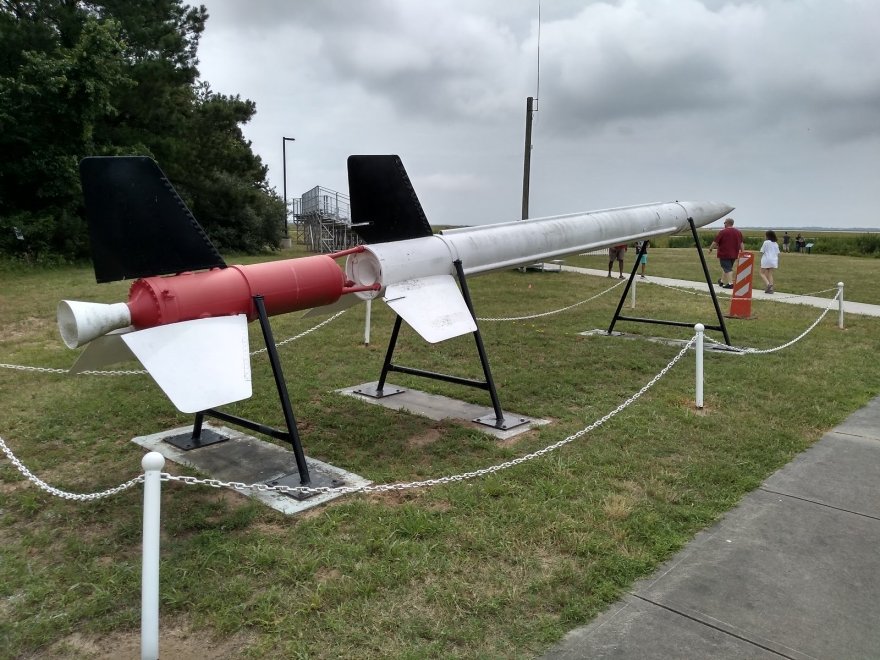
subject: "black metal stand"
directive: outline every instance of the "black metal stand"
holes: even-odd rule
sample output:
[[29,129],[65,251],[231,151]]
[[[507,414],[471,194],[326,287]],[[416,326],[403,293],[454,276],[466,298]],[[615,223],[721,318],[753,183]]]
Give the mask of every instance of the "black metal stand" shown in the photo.
[[[611,335],[617,320],[694,328],[695,323],[644,318],[625,316],[620,314],[628,293],[635,278],[640,264],[640,258],[645,252],[647,248],[647,243],[643,243],[621,297],[607,332]],[[728,346],[732,344],[729,336],[715,291],[693,219],[688,217],[688,221],[705,278],[718,320],[718,325],[705,325],[706,329],[721,331]]]
[[417,376],[485,390],[489,391],[495,415],[475,419],[474,421],[494,428],[506,430],[527,423],[528,419],[505,420],[490,368],[489,363],[477,321],[462,265],[460,260],[453,261],[463,297],[477,328],[473,333],[484,375],[485,381],[471,379],[394,364],[392,360],[403,319],[398,315],[395,321],[379,380],[374,390],[358,390],[358,393],[377,398],[381,398],[400,393],[404,390],[397,388],[389,392],[384,391],[388,372],[394,372]]
[[203,420],[207,416],[232,424],[281,440],[291,443],[299,475],[300,486],[311,485],[311,479],[298,432],[279,358],[262,296],[258,295],[253,297],[274,377],[286,424],[287,430],[283,431],[251,420],[213,409],[198,412],[195,416],[192,437],[180,436],[167,440],[172,444],[186,450],[200,448],[227,439],[213,432],[202,430]]

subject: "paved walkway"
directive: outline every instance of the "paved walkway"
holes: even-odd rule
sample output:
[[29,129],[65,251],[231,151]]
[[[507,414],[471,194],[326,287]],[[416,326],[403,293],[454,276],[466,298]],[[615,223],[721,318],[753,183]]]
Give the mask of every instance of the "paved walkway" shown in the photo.
[[629,592],[588,626],[570,632],[559,645],[544,656],[546,660],[598,659],[781,658],[880,658],[880,414],[880,396],[854,414],[762,484],[711,528],[702,532],[652,576],[634,585]]
[[[836,282],[830,291],[823,297],[798,295],[779,291],[774,294],[767,294],[762,290],[753,288],[753,300],[771,300],[791,304],[807,305],[820,308],[827,308],[836,293]],[[688,289],[700,291],[708,295],[708,285],[704,282],[700,282],[651,276],[644,279],[636,278],[637,287],[647,283]],[[875,305],[846,301],[846,289],[844,289],[844,314],[856,314],[876,317],[880,317],[880,305]],[[561,267],[565,271],[607,278],[607,271],[603,270],[566,266]],[[716,287],[716,294],[720,296],[727,296],[731,295],[731,290],[723,289]],[[839,307],[834,303],[834,310]]]

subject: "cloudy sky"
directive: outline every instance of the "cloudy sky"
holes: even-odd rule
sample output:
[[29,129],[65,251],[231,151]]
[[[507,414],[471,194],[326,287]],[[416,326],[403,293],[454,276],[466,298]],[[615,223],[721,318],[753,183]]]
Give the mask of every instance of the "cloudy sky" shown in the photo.
[[533,133],[530,215],[534,217],[656,201],[707,200],[730,203],[740,227],[880,227],[880,3],[876,0],[345,0],[202,0],[210,15],[199,52],[202,77],[219,93],[238,94],[257,103],[257,116],[243,130],[270,169],[270,182],[282,192],[282,136],[296,138],[287,148],[288,197],[318,185],[347,193],[346,157],[351,154],[400,154],[432,224],[480,224],[518,219],[521,214],[526,98],[538,97]]

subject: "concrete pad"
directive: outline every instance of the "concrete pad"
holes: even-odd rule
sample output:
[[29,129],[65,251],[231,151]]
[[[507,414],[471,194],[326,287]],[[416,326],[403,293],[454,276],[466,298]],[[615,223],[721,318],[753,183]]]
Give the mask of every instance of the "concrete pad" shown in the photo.
[[831,432],[765,481],[763,487],[768,490],[880,519],[880,501],[876,498],[877,486],[880,482],[880,441],[835,432]]
[[[613,331],[609,334],[606,329],[595,329],[578,333],[582,336],[596,336],[615,337],[632,340],[641,340],[673,346],[682,347],[691,339],[686,340],[660,337],[654,337],[636,334]],[[737,355],[746,355],[741,351],[736,350],[725,344],[718,344],[704,340],[703,348],[704,352],[719,352]],[[696,350],[693,346],[690,350]]]
[[635,595],[723,631],[757,643],[786,657],[874,658],[880,646],[880,601],[875,597],[880,591],[880,520],[760,490],[753,493],[710,530],[701,534],[652,578],[634,586]]
[[[207,477],[225,482],[239,482],[247,484],[264,484],[298,472],[295,459],[291,449],[260,440],[236,430],[223,426],[214,426],[205,422],[202,430],[211,430],[227,437],[227,441],[188,451],[181,450],[163,440],[177,435],[191,433],[192,425],[133,438],[133,442],[149,450],[159,452],[169,461],[199,470]],[[242,492],[285,514],[295,514],[341,496],[337,494],[319,494],[301,501],[281,492],[243,490]],[[363,486],[372,483],[362,477],[321,461],[305,457],[313,486]],[[298,476],[296,482],[290,485],[298,485]]]
[[434,420],[454,419],[467,422],[474,428],[501,439],[512,438],[537,426],[549,424],[549,420],[539,419],[502,410],[505,419],[514,423],[522,421],[521,425],[505,430],[473,422],[478,418],[491,416],[494,420],[495,411],[492,407],[481,406],[439,395],[431,394],[412,389],[404,388],[386,382],[383,390],[397,393],[379,398],[366,395],[360,392],[374,390],[379,382],[373,381],[335,391],[340,394],[353,397],[368,403],[395,410],[421,415]]
[[686,616],[632,596],[627,596],[603,613],[589,626],[572,631],[555,647],[542,657],[546,660],[629,660],[633,658],[649,660],[668,660],[674,658],[711,658],[715,660],[778,659],[779,655],[751,642],[696,621]]

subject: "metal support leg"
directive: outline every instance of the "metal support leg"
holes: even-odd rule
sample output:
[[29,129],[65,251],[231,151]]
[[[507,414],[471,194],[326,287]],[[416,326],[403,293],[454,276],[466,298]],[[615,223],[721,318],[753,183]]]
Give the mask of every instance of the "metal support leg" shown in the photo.
[[689,217],[688,220],[702,267],[719,323],[720,328],[722,332],[727,345],[731,345],[731,342],[715,291],[699,238],[693,219]]
[[639,267],[640,257],[643,255],[647,248],[647,242],[645,241],[639,251],[636,258],[630,275],[627,281],[623,292],[621,296],[610,325],[607,334],[611,334],[618,318],[620,318],[620,313],[627,295],[631,287]]
[[455,260],[454,264],[459,281],[462,294],[471,315],[477,328],[473,333],[484,374],[494,409],[496,421],[494,426],[497,428],[504,428],[505,426],[503,414],[490,368],[487,355],[485,350],[476,316],[465,277],[461,260]]
[[[722,332],[727,345],[732,345],[729,336],[705,259],[694,222],[692,218],[687,218],[694,239],[694,243],[700,259],[701,265],[718,320],[718,325],[705,325],[706,329],[718,330]],[[644,244],[642,250],[640,250],[629,279],[619,301],[607,333],[611,334],[618,320],[685,327],[693,327],[694,323],[641,318],[625,316],[620,313],[626,298],[627,294],[638,271],[640,258],[646,248]]]
[[402,318],[397,315],[385,357],[382,370],[380,376],[376,389],[378,396],[381,396],[384,388],[388,373],[391,367],[393,355],[402,323]]
[[265,307],[263,296],[258,295],[253,297],[254,303],[259,317],[260,325],[267,350],[289,435],[288,439],[292,446],[300,478],[301,485],[310,485],[310,478],[308,468],[298,432],[280,362]]
[[196,441],[196,442],[200,439],[205,415],[203,411],[196,413],[194,423],[192,435],[192,440]]
[[482,339],[461,262],[457,259],[454,263],[462,295],[477,327],[473,334],[486,381],[471,379],[393,364],[392,360],[403,319],[398,315],[395,321],[379,380],[374,388],[372,385],[354,390],[354,393],[373,398],[383,398],[404,392],[405,390],[395,387],[385,392],[386,380],[389,371],[433,379],[465,386],[487,390],[491,397],[494,415],[488,415],[472,420],[486,426],[491,426],[501,430],[508,430],[527,423],[528,418],[517,418],[506,422],[492,376],[487,355]]

